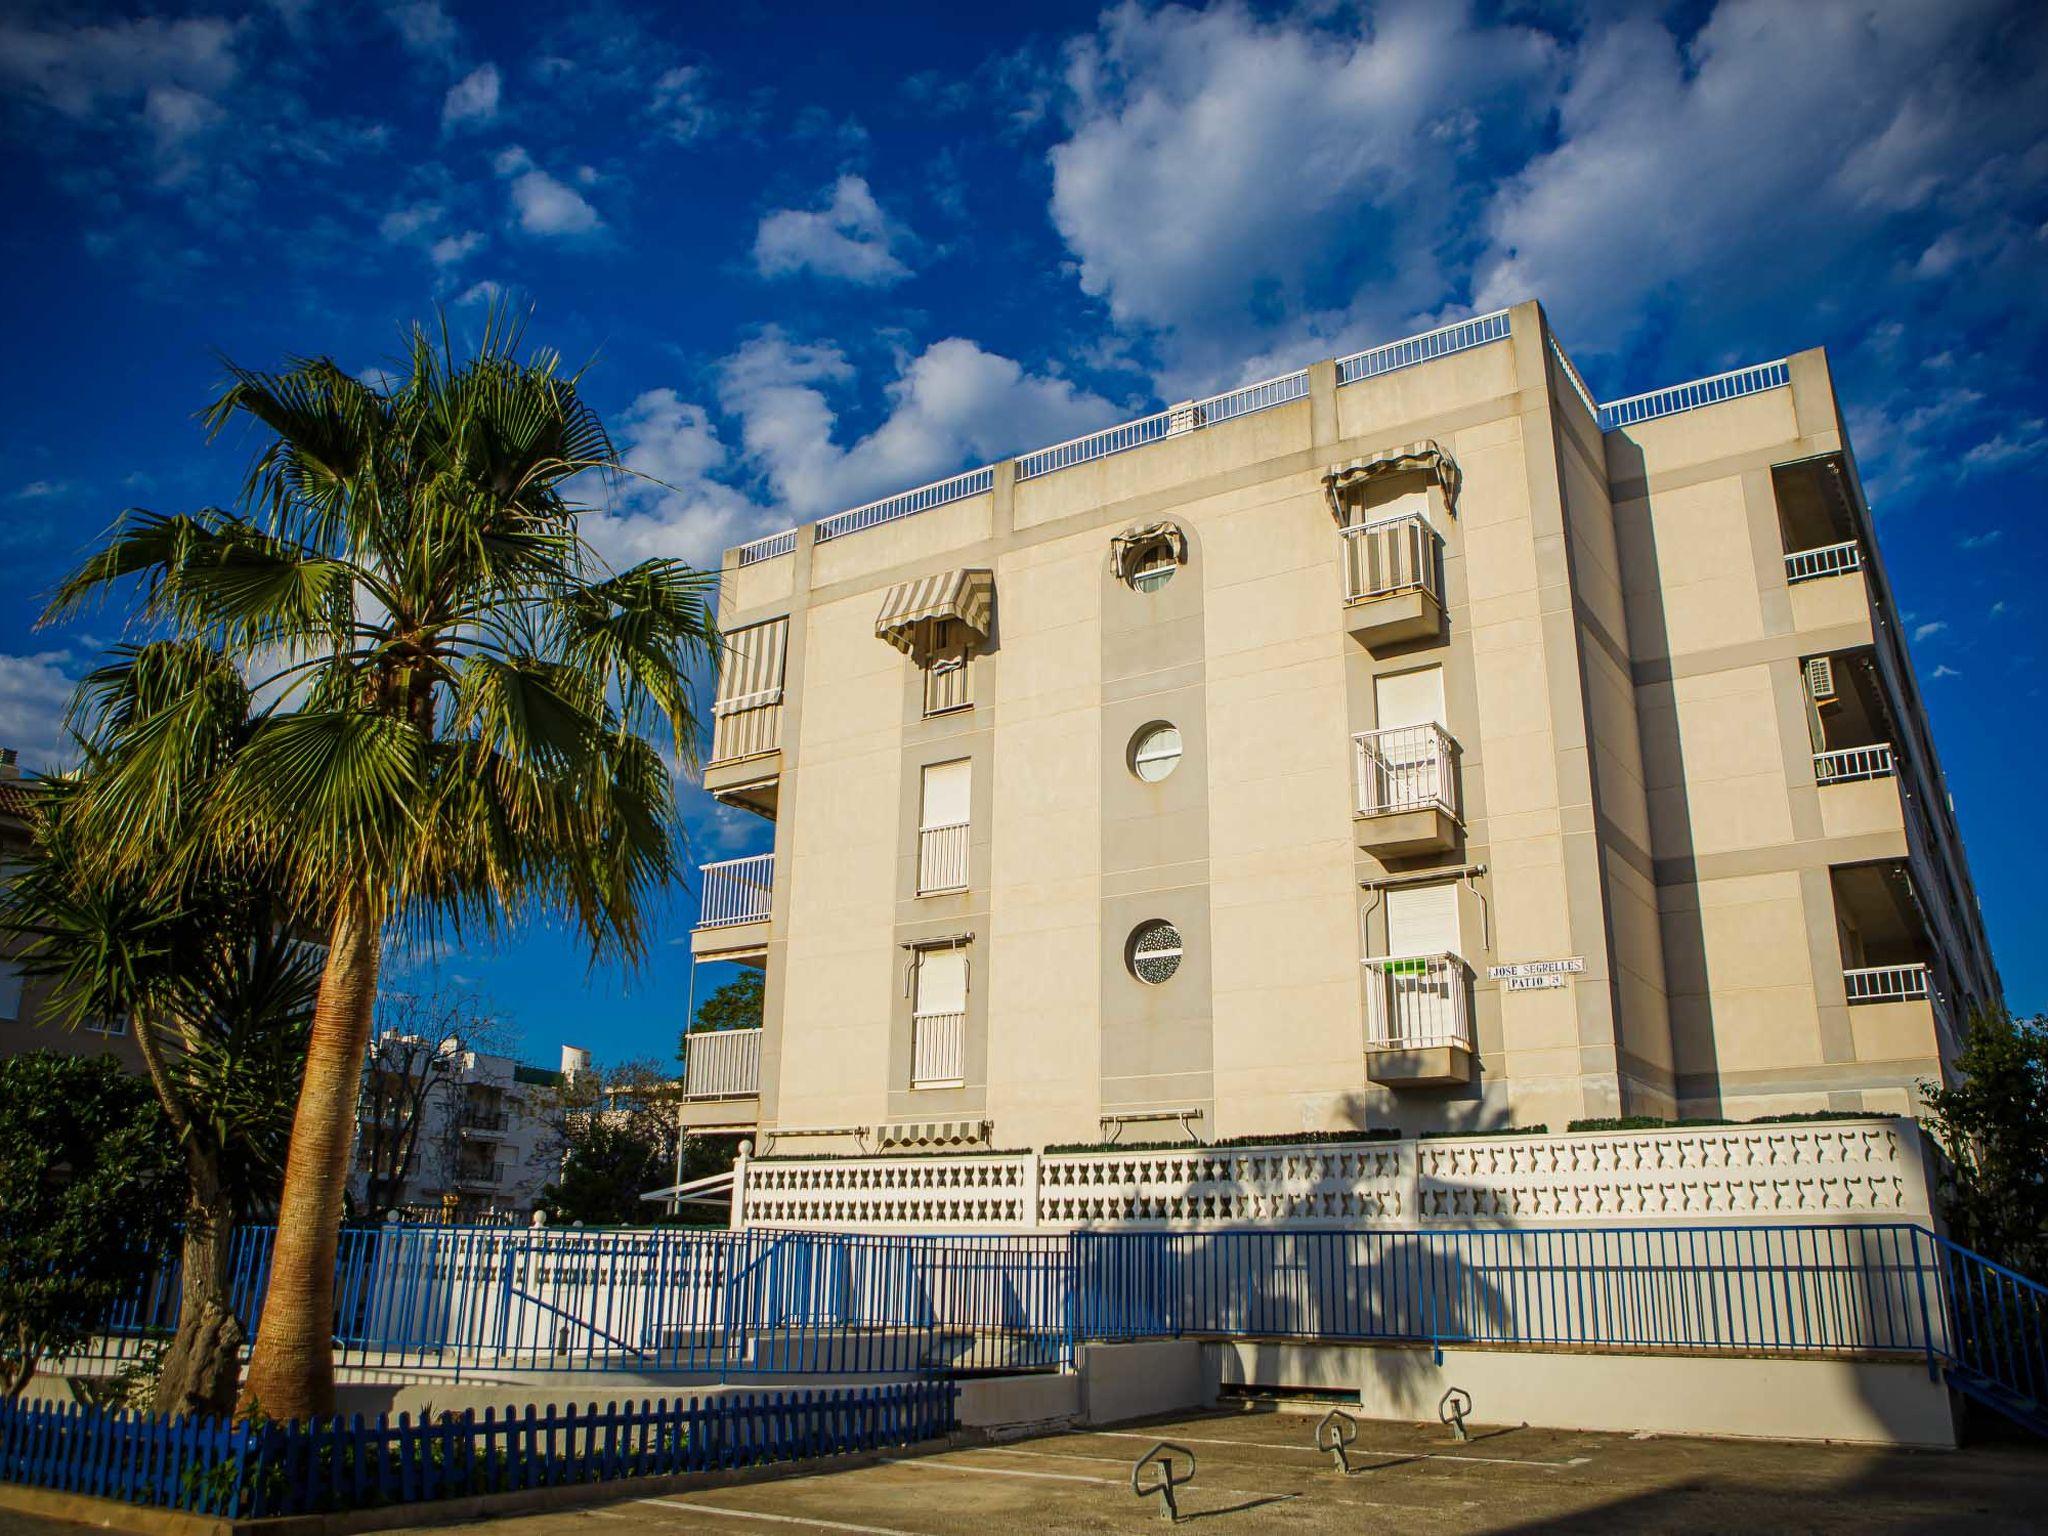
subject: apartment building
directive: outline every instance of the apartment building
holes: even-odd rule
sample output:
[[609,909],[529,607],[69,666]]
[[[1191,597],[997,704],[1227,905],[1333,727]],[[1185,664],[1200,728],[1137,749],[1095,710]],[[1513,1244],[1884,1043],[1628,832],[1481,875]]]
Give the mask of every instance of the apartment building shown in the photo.
[[564,1045],[560,1071],[521,1063],[509,1057],[389,1032],[372,1047],[364,1091],[359,1099],[357,1143],[349,1190],[358,1208],[380,1206],[417,1219],[476,1221],[522,1217],[530,1213],[545,1186],[559,1176],[564,1151],[558,1090],[567,1077],[589,1066],[588,1051]]
[[793,1151],[915,1152],[1362,1130],[1473,1131],[1624,1115],[1749,1118],[1821,1110],[1904,1113],[1952,1059],[1961,1022],[2001,993],[1825,355],[1817,351],[1599,406],[1533,302],[1034,452],[728,551],[720,604],[726,638],[705,787],[773,823],[773,853],[705,867],[695,955],[765,968],[764,1027],[692,1040],[685,1121]]

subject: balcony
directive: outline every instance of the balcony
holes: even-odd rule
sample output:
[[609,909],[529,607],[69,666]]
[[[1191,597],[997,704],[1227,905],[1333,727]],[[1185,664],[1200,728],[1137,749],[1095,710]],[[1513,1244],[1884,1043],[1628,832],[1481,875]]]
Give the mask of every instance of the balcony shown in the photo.
[[912,1057],[911,1088],[918,1089],[958,1087],[964,1085],[965,1012],[916,1013],[912,1020]]
[[467,1135],[489,1136],[502,1134],[507,1130],[509,1123],[509,1113],[503,1109],[465,1108],[459,1115],[458,1122],[460,1129]]
[[1445,954],[1369,958],[1365,960],[1367,1002],[1366,1063],[1369,1080],[1394,1087],[1456,1086],[1471,1082],[1474,1068],[1470,971],[1460,956]]
[[779,745],[783,708],[778,688],[769,703],[743,698],[715,706],[712,753],[703,770],[703,787],[717,799],[774,819],[778,803],[781,760]]
[[700,912],[691,940],[693,956],[743,961],[765,955],[774,881],[774,854],[762,854],[700,866]]
[[967,821],[925,827],[920,830],[917,887],[919,897],[959,892],[967,889],[969,881],[969,847],[970,825]]
[[1860,544],[1853,539],[1844,542],[1788,553],[1784,557],[1787,584],[1792,585],[1833,576],[1860,572],[1863,564]]
[[1440,636],[1444,617],[1440,537],[1421,514],[1406,514],[1340,530],[1346,583],[1346,630],[1371,650]]
[[1930,967],[1924,963],[1912,963],[1851,968],[1844,970],[1845,993],[1850,1004],[1895,1002],[1928,999],[1932,992]]
[[502,1165],[494,1164],[487,1167],[478,1166],[458,1167],[453,1174],[451,1182],[458,1188],[469,1189],[494,1190],[500,1187],[503,1181],[504,1170]]
[[690,1032],[686,1037],[684,1097],[692,1101],[726,1100],[758,1097],[760,1080],[762,1029],[758,1028]]
[[1354,744],[1358,843],[1361,849],[1384,858],[1447,850],[1455,844],[1459,816],[1457,742],[1437,724],[1424,724],[1356,734]]
[[1814,754],[1815,779],[1818,785],[1845,784],[1892,777],[1896,774],[1897,766],[1893,748],[1889,742],[1825,751]]

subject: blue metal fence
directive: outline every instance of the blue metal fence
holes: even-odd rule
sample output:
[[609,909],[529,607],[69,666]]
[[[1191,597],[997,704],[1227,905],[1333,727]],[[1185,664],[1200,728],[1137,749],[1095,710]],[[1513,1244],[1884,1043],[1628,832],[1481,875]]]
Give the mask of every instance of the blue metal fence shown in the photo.
[[95,1408],[0,1402],[0,1481],[206,1515],[247,1519],[357,1509],[545,1487],[762,1465],[909,1444],[943,1435],[957,1427],[957,1387],[948,1382],[925,1381],[863,1388],[620,1403],[503,1414],[466,1412],[413,1422],[409,1415],[320,1419],[297,1424],[233,1423],[201,1417],[166,1419]]

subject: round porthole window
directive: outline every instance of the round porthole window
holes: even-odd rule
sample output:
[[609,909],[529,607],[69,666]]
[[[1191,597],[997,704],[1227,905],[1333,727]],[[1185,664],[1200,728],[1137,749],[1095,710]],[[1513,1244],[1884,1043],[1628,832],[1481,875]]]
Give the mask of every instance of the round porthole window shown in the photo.
[[1140,925],[1133,933],[1128,945],[1127,962],[1131,973],[1142,982],[1154,985],[1163,983],[1172,977],[1180,965],[1183,953],[1181,933],[1172,923],[1162,920],[1152,920]]
[[1180,566],[1172,543],[1162,538],[1141,546],[1133,552],[1129,568],[1128,581],[1133,588],[1142,593],[1153,593],[1171,580]]
[[1130,767],[1135,776],[1148,783],[1155,783],[1169,777],[1182,757],[1182,739],[1178,728],[1170,723],[1156,722],[1142,728],[1133,739],[1130,751]]

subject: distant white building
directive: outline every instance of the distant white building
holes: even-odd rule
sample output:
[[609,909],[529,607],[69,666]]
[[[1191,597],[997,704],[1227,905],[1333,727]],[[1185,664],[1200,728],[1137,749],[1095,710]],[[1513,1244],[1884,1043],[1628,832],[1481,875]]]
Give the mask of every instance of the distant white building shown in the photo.
[[559,1070],[523,1064],[505,1056],[462,1049],[388,1031],[377,1042],[359,1106],[358,1140],[349,1189],[358,1209],[397,1210],[410,1217],[465,1221],[522,1217],[531,1212],[544,1187],[559,1176],[564,1148],[558,1091],[568,1078],[589,1067],[589,1051],[564,1045]]

